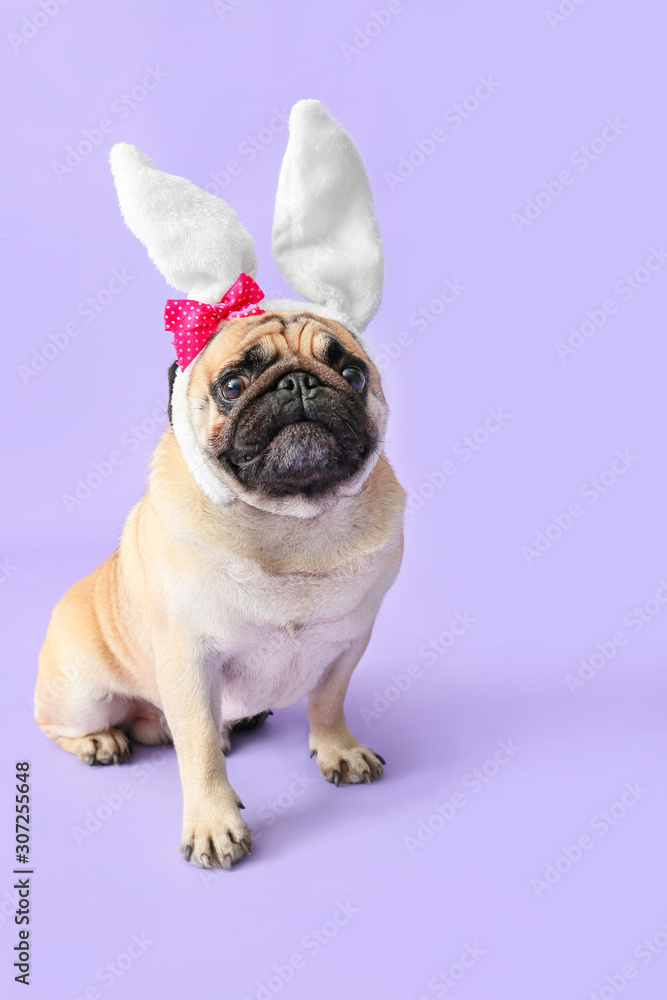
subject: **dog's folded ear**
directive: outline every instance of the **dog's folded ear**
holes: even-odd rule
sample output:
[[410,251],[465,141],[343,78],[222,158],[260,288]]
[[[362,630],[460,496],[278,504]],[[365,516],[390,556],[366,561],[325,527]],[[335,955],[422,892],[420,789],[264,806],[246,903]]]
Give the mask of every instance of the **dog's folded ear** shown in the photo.
[[198,301],[209,303],[218,302],[242,272],[255,277],[257,265],[252,237],[239,221],[234,211],[222,200],[200,189],[187,180],[158,170],[147,156],[130,144],[118,143],[111,149],[110,162],[122,214],[129,229],[146,247],[150,257],[169,283]]
[[368,177],[360,156],[348,134],[317,100],[303,100],[292,107],[289,126],[290,135],[280,174],[276,200],[272,239],[273,256],[284,277],[297,292],[309,301],[332,309],[348,318],[356,332],[362,332],[375,314],[380,304],[383,279],[382,246]]

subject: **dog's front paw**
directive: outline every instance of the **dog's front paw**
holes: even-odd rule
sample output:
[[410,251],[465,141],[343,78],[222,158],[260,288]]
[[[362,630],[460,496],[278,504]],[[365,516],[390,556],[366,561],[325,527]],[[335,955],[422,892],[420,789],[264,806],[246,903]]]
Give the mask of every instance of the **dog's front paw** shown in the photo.
[[353,745],[348,745],[351,741],[332,738],[318,738],[311,736],[311,756],[316,755],[319,768],[324,778],[337,786],[341,783],[370,783],[382,776],[384,759],[378,754],[367,746],[354,741]]
[[217,797],[212,797],[185,808],[181,849],[186,861],[190,861],[197,866],[205,868],[222,867],[228,869],[246,855],[251,854],[250,846],[252,839],[251,831],[240,816],[239,807],[243,805],[229,785],[228,791]]

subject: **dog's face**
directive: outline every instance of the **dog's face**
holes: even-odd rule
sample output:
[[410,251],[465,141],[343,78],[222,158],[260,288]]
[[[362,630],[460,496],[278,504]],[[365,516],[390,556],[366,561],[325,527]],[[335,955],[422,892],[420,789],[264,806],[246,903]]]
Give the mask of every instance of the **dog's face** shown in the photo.
[[353,335],[339,323],[304,312],[271,312],[227,322],[195,360],[187,391],[187,418],[199,447],[228,491],[253,505],[273,512],[312,514],[330,507],[340,496],[356,492],[370,472],[380,450],[388,416],[378,371]]

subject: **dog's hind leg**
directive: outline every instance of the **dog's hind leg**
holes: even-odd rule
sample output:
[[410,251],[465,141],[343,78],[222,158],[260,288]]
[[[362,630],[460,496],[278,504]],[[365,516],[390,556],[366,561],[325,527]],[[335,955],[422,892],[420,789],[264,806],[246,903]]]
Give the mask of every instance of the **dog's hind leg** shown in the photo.
[[132,752],[130,742],[122,727],[134,698],[120,690],[117,665],[103,638],[94,605],[95,573],[73,586],[54,609],[39,660],[39,669],[34,699],[35,718],[42,731],[64,749],[88,764],[111,764],[125,762]]
[[130,735],[136,742],[147,745],[165,745],[173,742],[170,730],[163,712],[155,706],[141,703],[129,716],[124,726],[129,731]]

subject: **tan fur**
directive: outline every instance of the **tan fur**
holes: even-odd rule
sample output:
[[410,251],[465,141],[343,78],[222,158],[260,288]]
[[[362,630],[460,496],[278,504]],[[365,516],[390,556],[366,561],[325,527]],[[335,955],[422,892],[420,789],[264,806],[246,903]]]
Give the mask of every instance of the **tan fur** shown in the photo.
[[[248,852],[250,832],[238,813],[239,799],[227,781],[221,738],[236,719],[292,703],[309,693],[310,745],[327,780],[369,781],[383,772],[377,757],[349,733],[342,711],[347,682],[366,645],[382,598],[396,575],[401,558],[404,494],[383,454],[360,489],[309,518],[282,514],[247,503],[237,482],[235,499],[226,506],[215,506],[197,486],[170,428],[155,449],[147,493],[127,517],[118,551],[68,591],[55,607],[40,658],[35,700],[37,721],[46,735],[83,760],[109,764],[127,758],[130,737],[145,743],[176,742],[184,796],[183,850],[196,864],[228,866]],[[351,334],[338,324],[306,315],[279,314],[231,321],[195,361],[188,391],[189,418],[200,441],[214,441],[224,421],[209,391],[215,376],[253,342],[278,352],[283,363],[323,369],[322,351],[327,331],[367,362],[371,404],[384,413],[379,374]]]

